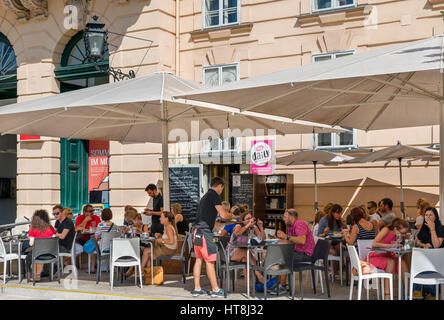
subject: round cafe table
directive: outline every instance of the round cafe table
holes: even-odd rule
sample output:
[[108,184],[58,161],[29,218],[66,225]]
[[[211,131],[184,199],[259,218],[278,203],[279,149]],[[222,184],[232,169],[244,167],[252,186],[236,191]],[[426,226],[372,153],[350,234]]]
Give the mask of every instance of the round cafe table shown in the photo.
[[[150,247],[151,253],[150,257],[151,263],[151,284],[154,285],[154,281],[153,272],[154,268],[153,263],[153,246],[156,240],[157,239],[153,237],[149,237],[147,238],[140,238],[140,243],[146,246],[149,245]],[[142,270],[141,271],[142,273]]]
[[390,252],[395,254],[398,258],[398,300],[402,300],[402,288],[401,263],[402,257],[404,254],[411,253],[412,249],[411,248],[407,249],[403,247],[399,248],[373,248],[372,250],[376,253],[388,253]]

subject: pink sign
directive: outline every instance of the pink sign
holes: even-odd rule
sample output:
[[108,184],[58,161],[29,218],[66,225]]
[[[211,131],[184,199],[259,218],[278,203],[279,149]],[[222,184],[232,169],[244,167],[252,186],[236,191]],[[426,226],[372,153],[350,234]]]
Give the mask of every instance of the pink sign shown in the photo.
[[273,174],[274,167],[273,163],[274,157],[274,153],[273,140],[265,140],[263,141],[252,141],[251,146],[250,154],[251,168],[251,173],[264,175]]

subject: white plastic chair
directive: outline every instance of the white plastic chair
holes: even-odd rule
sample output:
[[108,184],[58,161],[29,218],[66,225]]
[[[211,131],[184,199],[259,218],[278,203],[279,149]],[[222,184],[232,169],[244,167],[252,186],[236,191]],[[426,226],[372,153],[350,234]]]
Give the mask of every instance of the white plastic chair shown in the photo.
[[[19,268],[18,267],[19,278],[21,278],[20,261],[20,260],[17,254],[9,253],[11,254],[6,253],[6,251],[3,240],[0,237],[0,262],[3,262],[3,283],[5,286],[6,282],[6,275],[7,265],[8,261],[9,263],[14,260],[18,260]],[[11,269],[11,265],[10,263],[10,267]]]
[[[329,254],[328,257],[328,261],[332,262],[334,261],[338,261],[339,263],[339,271],[340,281],[341,287],[343,283],[343,254],[339,256],[337,256]],[[332,263],[329,265],[331,266],[332,284],[334,284],[334,264]]]
[[[357,243],[359,255],[360,260],[364,261],[369,262],[369,253],[373,251],[372,249],[373,239],[368,239],[370,240],[357,240]],[[367,298],[369,295],[369,288],[371,280],[369,279],[370,280],[366,280],[365,286],[367,290]],[[378,279],[375,279],[376,284],[377,288],[377,298],[379,301],[379,283]],[[382,270],[378,269],[378,272],[384,272],[384,270]]]
[[[126,239],[114,238],[112,241],[110,258],[110,280],[111,290],[113,288],[114,267],[130,267],[139,267],[140,287],[142,288],[142,275],[140,256],[140,238]],[[135,283],[137,286],[137,275],[135,278]]]
[[369,260],[369,254],[372,250],[373,252],[372,248],[373,240],[357,240],[357,243],[360,261],[361,260],[368,262]]
[[[322,294],[324,294],[324,288],[322,275],[322,271],[320,270],[316,270],[315,273],[315,284],[316,286],[319,282],[320,283],[321,289]],[[319,237],[315,236],[316,233],[313,232],[313,236],[315,244],[316,246],[317,240],[318,242]],[[311,275],[311,273],[306,272],[306,281],[310,281],[308,279]],[[322,264],[322,260],[318,260],[315,264],[321,266]],[[319,224],[315,225],[318,226]],[[328,282],[328,279],[327,280]]]
[[[382,272],[367,274],[363,275],[362,272],[357,251],[354,246],[347,245],[347,249],[349,253],[352,270],[354,268],[358,271],[358,276],[355,276],[352,272],[351,275],[350,291],[349,300],[352,300],[353,293],[354,281],[357,280],[358,282],[358,286],[357,299],[361,301],[361,297],[362,285],[363,281],[369,279],[381,279],[388,278],[390,283],[389,285],[390,291],[390,299],[393,300],[393,277],[391,273],[382,273]],[[382,284],[382,296],[384,296],[384,284]],[[379,297],[379,286],[377,286],[377,293]],[[367,297],[368,299],[368,292]]]
[[[405,287],[407,287],[408,279],[410,279],[409,294],[410,301],[413,297],[413,284],[432,285],[436,285],[436,299],[438,299],[439,291],[439,285],[444,283],[444,248],[435,249],[413,248],[412,251],[412,256],[410,273],[405,273]],[[434,272],[430,274],[420,274],[424,272]],[[405,295],[407,299],[407,293],[405,290]]]

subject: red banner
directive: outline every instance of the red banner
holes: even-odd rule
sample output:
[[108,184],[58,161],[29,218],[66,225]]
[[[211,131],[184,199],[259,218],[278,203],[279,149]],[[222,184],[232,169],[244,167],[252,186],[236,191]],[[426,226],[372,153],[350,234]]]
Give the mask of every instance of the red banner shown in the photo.
[[88,191],[95,190],[109,190],[109,165],[108,161],[109,157],[109,141],[95,141],[91,140],[89,143],[89,170]]
[[41,136],[24,135],[19,135],[19,141],[36,141],[41,140]]

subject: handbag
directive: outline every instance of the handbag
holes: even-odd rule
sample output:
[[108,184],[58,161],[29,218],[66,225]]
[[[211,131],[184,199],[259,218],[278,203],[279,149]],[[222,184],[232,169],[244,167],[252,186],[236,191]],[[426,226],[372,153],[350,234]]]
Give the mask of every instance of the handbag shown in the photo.
[[[153,269],[153,279],[154,285],[162,285],[164,281],[164,274],[163,267],[161,266],[154,266]],[[144,270],[145,284],[147,285],[151,285],[151,267],[145,267]]]
[[[363,275],[375,273],[377,273],[376,267],[372,265],[365,261],[360,260],[359,262],[360,262],[361,271]],[[354,267],[352,270],[353,275],[358,276],[358,272]]]
[[95,252],[95,247],[92,236],[84,245],[83,247],[83,251],[88,254],[91,254]]

